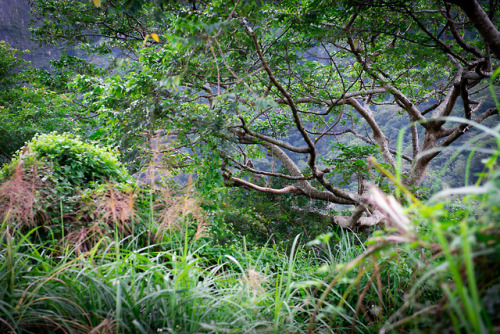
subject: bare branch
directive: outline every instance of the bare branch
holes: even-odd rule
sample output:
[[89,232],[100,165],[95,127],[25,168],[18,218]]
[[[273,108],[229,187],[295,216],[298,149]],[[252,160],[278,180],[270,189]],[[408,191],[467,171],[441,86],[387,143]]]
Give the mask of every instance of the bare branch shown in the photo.
[[274,194],[284,194],[290,192],[294,193],[296,195],[302,194],[302,191],[298,188],[294,186],[287,186],[281,189],[277,189],[259,186],[255,184],[244,180],[239,178],[233,177],[226,173],[225,172],[224,176],[226,184],[233,186],[243,186],[255,190],[262,192]]
[[389,151],[388,144],[388,140],[381,130],[376,121],[370,109],[365,107],[361,106],[358,101],[353,98],[349,98],[349,102],[356,110],[363,117],[370,127],[373,133],[375,140],[379,146],[382,152],[382,156],[385,162],[395,168],[395,163],[393,158]]

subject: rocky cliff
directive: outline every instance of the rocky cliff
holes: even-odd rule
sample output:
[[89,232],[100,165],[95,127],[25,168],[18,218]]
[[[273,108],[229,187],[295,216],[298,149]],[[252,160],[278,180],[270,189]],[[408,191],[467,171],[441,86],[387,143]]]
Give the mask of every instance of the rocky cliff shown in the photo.
[[31,33],[29,29],[32,18],[30,14],[31,7],[28,0],[0,0],[0,40],[4,40],[16,49],[26,50],[30,50],[30,54],[23,57],[26,59],[32,61],[32,65],[38,67],[47,67],[49,60],[54,59],[60,53],[55,47],[40,47],[31,40]]

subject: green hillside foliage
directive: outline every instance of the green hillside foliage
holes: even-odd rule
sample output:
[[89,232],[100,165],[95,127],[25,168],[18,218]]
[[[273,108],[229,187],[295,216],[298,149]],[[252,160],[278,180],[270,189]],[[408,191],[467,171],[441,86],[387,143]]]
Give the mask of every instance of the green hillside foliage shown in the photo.
[[[77,68],[78,60],[68,56],[53,62],[52,72],[39,69],[30,68],[29,63],[19,57],[24,53],[15,49],[1,40],[0,48],[0,162],[4,163],[8,161],[12,155],[37,133],[49,133],[53,131],[84,133],[87,127],[92,126],[93,120],[87,118],[82,112],[84,108],[78,104],[74,104],[74,93],[67,90],[67,84],[76,71],[91,73]],[[84,63],[83,67],[92,67]]]
[[0,333],[497,333],[500,328],[500,183],[499,160],[500,1],[454,0],[425,1],[345,0],[238,1],[106,0],[97,1],[31,0],[33,41],[54,49],[47,68],[37,68],[23,58],[26,53],[0,41]]

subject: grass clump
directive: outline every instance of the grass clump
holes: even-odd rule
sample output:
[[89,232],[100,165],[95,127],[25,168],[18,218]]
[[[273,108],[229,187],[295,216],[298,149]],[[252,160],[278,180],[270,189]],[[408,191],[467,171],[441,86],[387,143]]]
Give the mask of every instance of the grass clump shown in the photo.
[[[0,257],[5,260],[0,268],[1,303],[0,312],[0,332],[75,333],[104,332],[121,333],[154,333],[159,330],[176,333],[221,333],[232,332],[255,333],[285,332],[301,328],[305,325],[294,321],[296,315],[304,313],[305,302],[300,289],[292,286],[292,282],[299,278],[294,270],[295,256],[290,257],[289,263],[276,274],[261,266],[258,260],[245,259],[255,265],[250,266],[228,256],[223,264],[204,267],[196,253],[195,243],[187,245],[179,242],[176,247],[166,251],[151,251],[158,245],[142,248],[138,245],[139,238],[114,242],[105,247],[99,242],[86,253],[78,255],[74,248],[67,247],[63,254],[42,244],[34,244],[22,233],[6,224],[2,226],[2,247]],[[234,270],[225,264],[233,263],[238,269]]]

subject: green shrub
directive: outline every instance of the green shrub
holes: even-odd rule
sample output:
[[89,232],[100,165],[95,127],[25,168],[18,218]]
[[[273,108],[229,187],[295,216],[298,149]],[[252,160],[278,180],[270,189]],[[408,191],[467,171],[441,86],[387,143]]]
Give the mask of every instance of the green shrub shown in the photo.
[[118,154],[109,147],[101,147],[93,143],[85,143],[79,137],[69,133],[60,134],[54,133],[49,134],[37,135],[25,145],[13,160],[11,164],[17,164],[22,158],[24,152],[35,153],[30,157],[35,160],[46,161],[53,165],[54,171],[53,180],[58,187],[75,187],[86,188],[89,184],[94,182],[102,184],[110,181],[132,183],[132,178],[123,166],[118,159]]
[[[5,165],[0,172],[0,179],[3,183],[0,189],[0,218],[5,217],[9,211],[14,214],[13,219],[17,219],[18,224],[22,222],[26,225],[32,226],[34,218],[43,211],[53,218],[70,215],[74,217],[82,203],[81,199],[82,193],[90,191],[104,184],[112,183],[119,186],[120,190],[125,188],[130,189],[136,183],[118,159],[118,154],[109,147],[101,147],[93,143],[85,143],[77,136],[67,133],[62,134],[52,133],[36,136],[19,151],[9,164]],[[45,214],[42,223],[46,225],[47,218]],[[25,212],[27,207],[31,212]],[[24,218],[19,222],[19,216]]]

